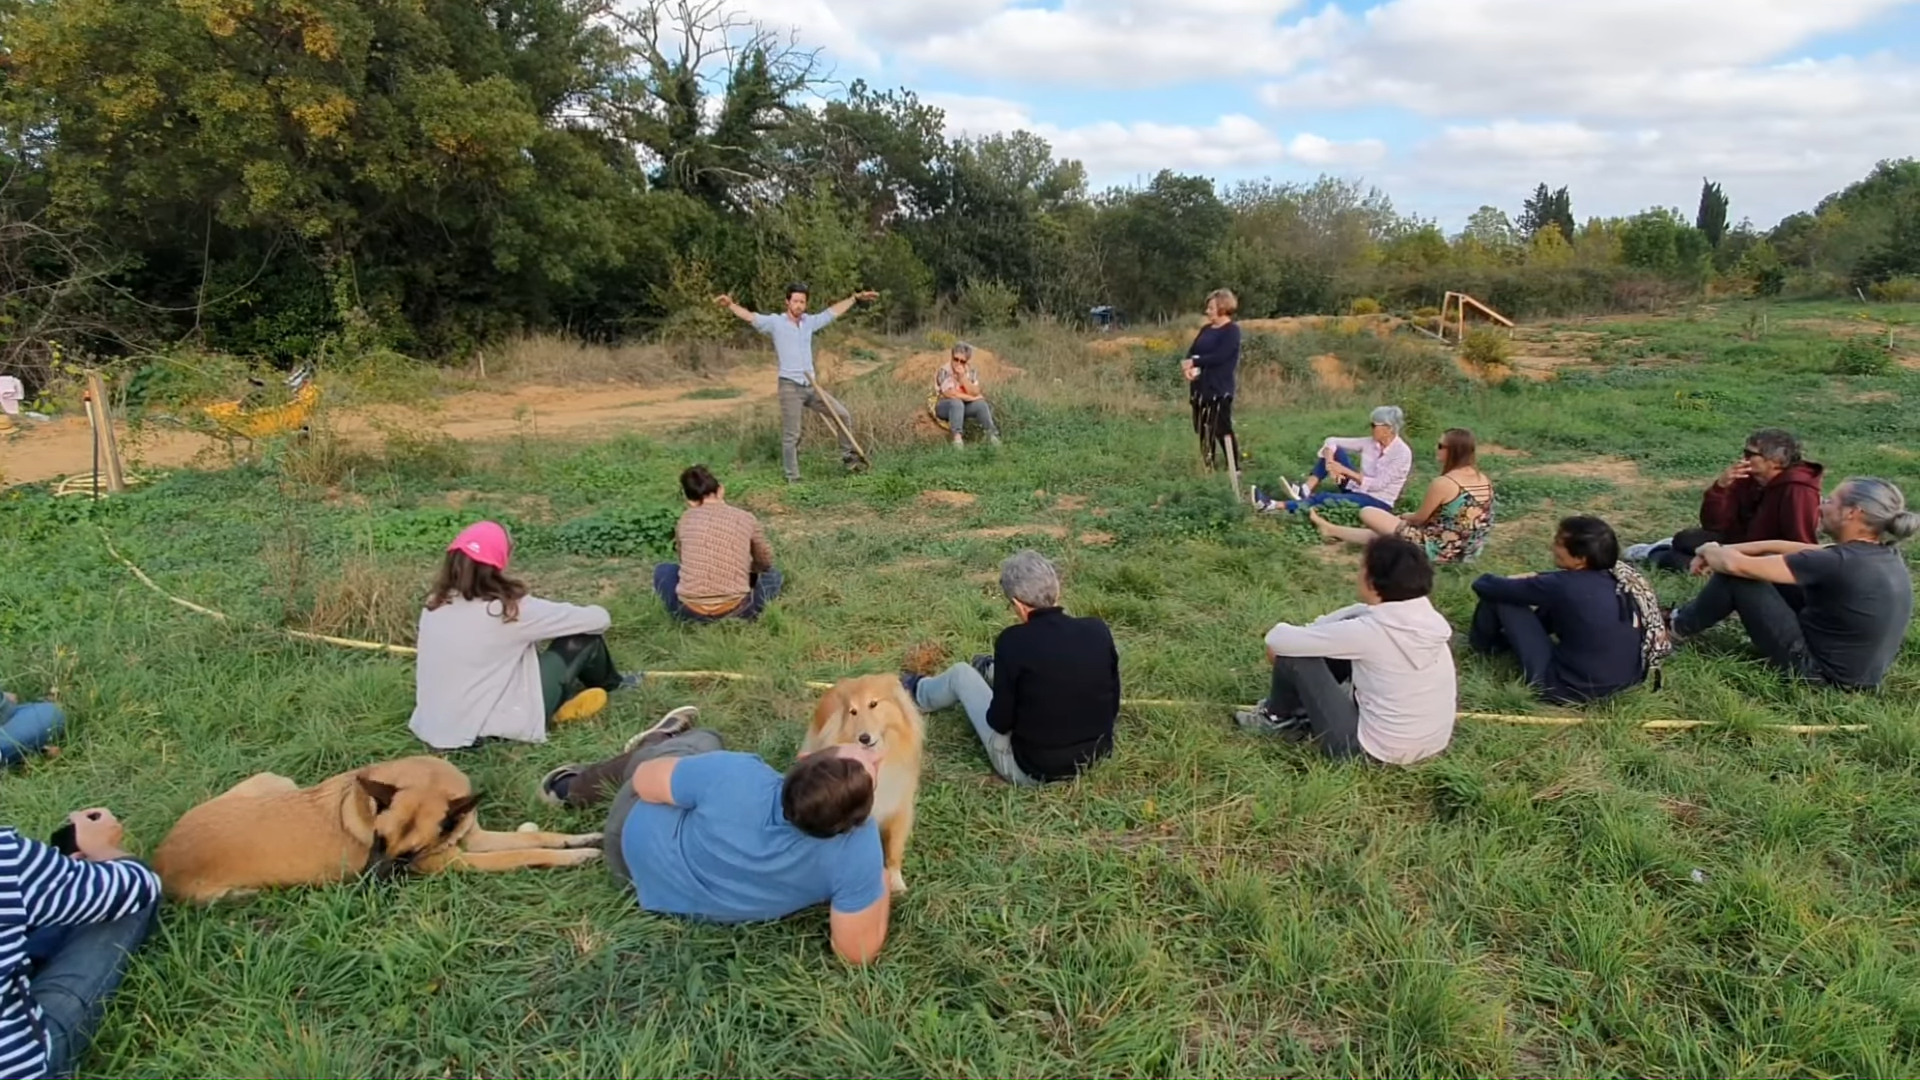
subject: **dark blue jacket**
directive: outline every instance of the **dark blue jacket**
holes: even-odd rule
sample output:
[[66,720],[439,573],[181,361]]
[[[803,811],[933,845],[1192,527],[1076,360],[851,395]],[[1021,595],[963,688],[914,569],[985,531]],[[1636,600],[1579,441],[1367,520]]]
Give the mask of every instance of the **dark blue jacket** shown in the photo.
[[1615,578],[1606,571],[1553,571],[1522,579],[1483,575],[1472,583],[1473,592],[1486,601],[1534,607],[1548,632],[1556,638],[1548,681],[1588,697],[1599,698],[1637,684],[1643,680],[1640,630],[1633,625],[1633,602],[1618,589]]
[[1198,333],[1188,353],[1201,373],[1190,386],[1192,396],[1202,401],[1234,396],[1241,345],[1241,330],[1236,322],[1230,321],[1221,327],[1206,326]]

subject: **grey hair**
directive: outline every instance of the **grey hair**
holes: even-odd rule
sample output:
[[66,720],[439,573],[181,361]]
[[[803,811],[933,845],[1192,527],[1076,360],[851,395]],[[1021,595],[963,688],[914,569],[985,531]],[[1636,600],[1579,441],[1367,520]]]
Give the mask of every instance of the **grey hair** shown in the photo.
[[1405,421],[1404,411],[1400,407],[1391,405],[1384,405],[1375,408],[1370,415],[1370,420],[1372,424],[1389,426],[1397,435],[1402,432]]
[[1885,544],[1894,544],[1920,532],[1920,516],[1906,509],[1906,502],[1901,489],[1889,481],[1875,477],[1855,477],[1846,479],[1836,490],[1834,497],[1839,507],[1855,509],[1861,513],[1863,523]]
[[950,350],[950,355],[957,355],[970,361],[973,355],[974,349],[968,342],[960,341],[954,344]]
[[1755,431],[1747,438],[1747,445],[1757,451],[1768,460],[1783,467],[1799,464],[1803,460],[1800,442],[1792,433],[1780,428],[1766,428]]
[[1058,607],[1060,601],[1061,583],[1056,569],[1046,557],[1031,549],[1022,549],[1007,557],[1001,565],[1000,582],[1004,594],[1011,600],[1016,600],[1033,609]]

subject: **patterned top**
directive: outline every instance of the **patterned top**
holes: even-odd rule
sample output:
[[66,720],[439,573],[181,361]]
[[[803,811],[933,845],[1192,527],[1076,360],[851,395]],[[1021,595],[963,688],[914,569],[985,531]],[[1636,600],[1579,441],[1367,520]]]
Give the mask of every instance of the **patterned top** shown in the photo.
[[38,1077],[47,1075],[49,1048],[43,1013],[30,992],[31,967],[27,951],[28,931],[39,927],[84,925],[116,920],[160,902],[160,881],[149,868],[131,859],[101,863],[67,857],[49,846],[20,836],[14,829],[0,827],[0,1077]]
[[772,553],[761,525],[750,512],[721,502],[710,501],[686,510],[676,524],[676,546],[681,562],[677,595],[683,605],[697,614],[712,616],[730,613],[748,598],[751,588],[750,575],[772,568]]
[[1455,497],[1437,508],[1432,517],[1425,525],[1402,524],[1396,532],[1400,537],[1424,547],[1431,561],[1438,565],[1464,563],[1477,557],[1485,546],[1494,518],[1493,493],[1490,484],[1478,492],[1454,481],[1459,490]]
[[974,396],[981,393],[978,377],[969,363],[963,379],[956,375],[950,363],[940,367],[936,373],[935,382],[936,393],[942,397],[955,390],[961,390]]

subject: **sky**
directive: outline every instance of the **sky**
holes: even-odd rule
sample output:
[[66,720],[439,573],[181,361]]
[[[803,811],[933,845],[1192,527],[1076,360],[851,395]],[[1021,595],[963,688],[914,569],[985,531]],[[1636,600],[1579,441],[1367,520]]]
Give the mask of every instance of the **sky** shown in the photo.
[[1514,215],[1537,183],[1569,187],[1576,217],[1627,215],[1657,204],[1694,212],[1703,176],[1720,182],[1731,200],[1731,216],[1765,228],[1864,175],[1878,160],[1920,155],[1920,0],[1179,0],[732,0],[738,11],[822,49],[838,81],[907,88],[945,110],[951,136],[1029,129],[1086,166],[1094,186],[1141,183],[1163,168],[1230,181],[1263,177],[1309,181],[1323,173],[1364,180],[1387,191],[1399,211],[1434,218],[1451,233],[1479,206],[1492,204]]

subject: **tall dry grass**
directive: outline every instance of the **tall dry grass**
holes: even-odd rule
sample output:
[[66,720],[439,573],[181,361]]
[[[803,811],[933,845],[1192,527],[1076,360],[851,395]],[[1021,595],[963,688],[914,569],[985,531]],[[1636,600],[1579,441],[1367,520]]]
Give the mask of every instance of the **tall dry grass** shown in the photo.
[[513,339],[484,352],[475,362],[476,371],[483,366],[489,380],[498,379],[548,385],[567,385],[581,383],[622,383],[652,386],[693,376],[721,374],[743,364],[765,359],[767,352],[709,343],[633,343],[610,345],[588,342],[555,334],[536,334]]

